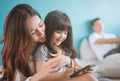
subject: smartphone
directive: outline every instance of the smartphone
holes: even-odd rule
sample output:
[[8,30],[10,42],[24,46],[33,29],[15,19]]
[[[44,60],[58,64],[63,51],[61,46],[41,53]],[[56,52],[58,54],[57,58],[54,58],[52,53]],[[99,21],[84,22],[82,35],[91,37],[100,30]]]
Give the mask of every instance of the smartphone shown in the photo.
[[91,64],[89,65],[88,65],[81,69],[77,71],[70,75],[70,77],[74,77],[78,75],[79,73],[84,71],[90,68],[91,67],[97,66],[95,64]]

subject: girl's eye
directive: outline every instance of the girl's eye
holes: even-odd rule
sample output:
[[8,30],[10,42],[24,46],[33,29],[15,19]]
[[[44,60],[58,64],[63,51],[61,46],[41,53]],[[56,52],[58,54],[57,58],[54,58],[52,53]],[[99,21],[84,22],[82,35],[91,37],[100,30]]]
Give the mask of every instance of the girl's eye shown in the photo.
[[61,33],[61,31],[56,31],[56,33]]
[[67,32],[63,33],[66,34],[67,34]]
[[63,32],[65,31],[56,31],[56,33],[62,33],[67,34],[67,31]]

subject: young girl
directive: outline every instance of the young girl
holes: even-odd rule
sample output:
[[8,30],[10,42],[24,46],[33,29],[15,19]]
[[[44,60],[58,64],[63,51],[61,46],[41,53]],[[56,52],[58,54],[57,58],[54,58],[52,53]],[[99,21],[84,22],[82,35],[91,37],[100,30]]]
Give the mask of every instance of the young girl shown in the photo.
[[[48,14],[45,19],[46,31],[46,40],[45,44],[42,45],[38,47],[38,48],[34,57],[34,58],[36,61],[36,69],[37,71],[41,68],[40,65],[45,64],[48,59],[53,58],[61,58],[61,62],[59,66],[59,69],[55,71],[48,75],[48,77],[42,81],[97,81],[90,73],[86,73],[81,75],[82,76],[78,76],[73,78],[69,78],[70,72],[72,71],[68,71],[66,74],[66,70],[67,66],[73,65],[74,62],[74,67],[77,67],[77,69],[81,69],[82,68],[77,61],[76,56],[76,52],[73,45],[72,34],[72,28],[71,23],[69,18],[65,13],[58,11],[53,11],[49,13]],[[76,68],[75,69],[76,71]]]

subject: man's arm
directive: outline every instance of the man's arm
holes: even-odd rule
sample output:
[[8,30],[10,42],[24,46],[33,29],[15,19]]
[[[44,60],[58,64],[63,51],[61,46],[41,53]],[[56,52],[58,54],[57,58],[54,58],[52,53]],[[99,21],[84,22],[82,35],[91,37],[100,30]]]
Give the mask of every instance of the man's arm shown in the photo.
[[96,42],[94,43],[99,44],[106,44],[104,43],[108,44],[119,43],[120,43],[120,38],[113,38],[109,39],[100,39],[96,40]]

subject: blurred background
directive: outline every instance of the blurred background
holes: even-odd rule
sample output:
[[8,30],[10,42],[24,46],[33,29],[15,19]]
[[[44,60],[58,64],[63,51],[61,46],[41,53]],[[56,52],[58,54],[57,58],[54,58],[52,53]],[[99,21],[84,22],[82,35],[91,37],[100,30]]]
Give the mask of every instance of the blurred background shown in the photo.
[[[18,4],[25,3],[29,4],[35,9],[39,12],[42,17],[43,21],[48,12],[49,12],[53,10],[59,10],[64,12],[67,13],[71,20],[73,28],[73,34],[74,44],[78,51],[78,58],[80,58],[80,51],[79,51],[81,43],[82,40],[90,35],[92,31],[90,23],[91,23],[91,20],[97,17],[101,17],[104,22],[105,28],[105,32],[110,33],[112,33],[118,36],[120,36],[119,30],[120,28],[120,0],[0,0],[0,33],[0,37],[3,33],[3,29],[4,23],[6,16],[13,7]],[[3,44],[4,43],[0,44],[0,51],[1,51]],[[0,65],[2,65],[1,60],[1,55],[0,58]]]

